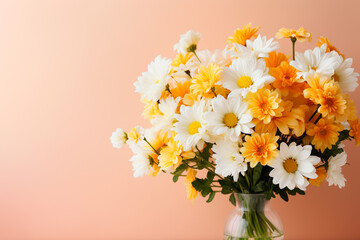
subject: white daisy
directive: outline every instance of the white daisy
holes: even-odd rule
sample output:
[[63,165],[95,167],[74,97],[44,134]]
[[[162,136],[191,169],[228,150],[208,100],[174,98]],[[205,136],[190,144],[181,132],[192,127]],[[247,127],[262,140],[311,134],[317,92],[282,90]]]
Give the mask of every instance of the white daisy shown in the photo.
[[198,43],[201,37],[201,35],[200,33],[190,30],[184,34],[180,36],[180,39],[178,43],[174,45],[174,50],[180,53],[185,54],[188,52],[192,52],[196,50],[197,46]]
[[338,82],[343,92],[353,92],[359,84],[357,82],[357,78],[359,75],[358,73],[354,72],[354,68],[351,67],[353,59],[349,58],[343,60],[340,56],[341,60],[335,68],[333,76],[334,80]]
[[215,170],[216,173],[221,175],[224,177],[229,176],[233,176],[235,182],[237,181],[240,173],[244,175],[247,169],[247,165],[243,157],[240,153],[239,147],[239,143],[235,142],[231,142],[224,140],[222,140],[213,145],[212,149],[214,152],[213,157],[216,163]]
[[314,165],[318,164],[320,162],[320,158],[316,156],[311,156],[312,147],[309,145],[304,146],[298,145],[293,141],[289,146],[285,143],[283,141],[280,145],[280,152],[278,157],[274,161],[271,166],[273,168],[269,174],[273,179],[273,184],[278,184],[281,189],[287,187],[291,190],[296,187],[302,189],[300,190],[305,190],[305,188],[309,183],[306,178],[314,179],[317,178],[316,169]]
[[162,129],[165,131],[169,131],[173,126],[174,121],[176,112],[180,99],[179,97],[175,99],[172,97],[168,97],[165,99],[161,99],[158,105],[159,109],[162,114],[160,115],[155,115],[153,119],[151,121],[152,125],[156,126],[157,129]]
[[220,95],[213,99],[211,103],[213,111],[205,113],[205,118],[207,123],[207,127],[213,134],[218,135],[224,135],[232,141],[234,142],[238,141],[241,133],[251,134],[255,125],[251,123],[252,117],[248,111],[248,105],[240,96],[230,93],[227,99]]
[[337,186],[340,188],[344,187],[345,185],[346,180],[341,172],[342,172],[342,165],[343,167],[346,163],[347,159],[347,154],[343,152],[333,157],[330,157],[328,161],[327,176],[327,180],[330,186],[335,185],[333,186]]
[[206,128],[204,118],[204,114],[207,110],[207,105],[205,101],[196,102],[193,106],[188,106],[182,105],[180,109],[180,114],[176,114],[175,118],[179,121],[174,124],[174,130],[177,134],[174,139],[182,144],[184,151],[188,151],[195,146],[199,146],[203,144],[202,138],[206,135]]
[[110,138],[112,144],[114,148],[118,148],[119,150],[125,143],[126,145],[127,138],[128,140],[126,132],[119,128],[117,128],[112,134],[112,136]]
[[342,60],[342,57],[338,55],[335,51],[329,52],[327,54],[326,50],[327,48],[325,43],[320,48],[318,47],[314,48],[314,50],[306,50],[305,53],[296,53],[295,57],[295,61],[290,61],[290,65],[300,71],[297,73],[298,77],[305,77],[310,74],[315,72],[326,76],[331,77],[334,73],[334,68],[340,64]]
[[147,147],[146,146],[147,143],[143,140],[142,140],[137,142],[137,143],[133,142],[129,145],[131,149],[134,154],[135,155],[131,157],[129,161],[132,162],[133,169],[135,178],[147,175],[151,166],[150,163],[150,159],[149,157],[151,153],[151,150]]
[[262,59],[257,59],[253,56],[242,55],[237,59],[235,59],[229,67],[225,67],[223,72],[222,77],[223,86],[228,89],[235,93],[235,92],[245,98],[249,91],[254,92],[261,88],[266,84],[273,82],[275,79],[268,74],[268,70],[266,67],[265,61]]
[[268,40],[266,40],[266,36],[262,37],[260,35],[254,40],[247,40],[246,42],[246,46],[234,43],[234,45],[237,51],[233,53],[242,54],[250,54],[258,58],[261,58],[268,57],[270,52],[272,52],[278,49],[279,47],[279,43],[275,41],[273,41],[274,39],[272,38]]
[[215,63],[220,66],[227,66],[231,64],[232,60],[230,56],[231,55],[228,55],[226,50],[220,51],[222,50],[217,49],[213,54],[210,50],[206,50],[200,51],[197,53],[200,60],[201,60],[201,64],[198,60],[197,63],[195,60],[195,64],[200,65],[200,64],[203,65],[207,66],[208,65],[211,63]]
[[143,75],[139,77],[137,82],[134,83],[137,92],[141,93],[145,99],[154,101],[155,102],[159,100],[163,91],[165,90],[170,76],[169,74],[171,69],[171,59],[162,58],[160,55],[155,58],[155,60],[148,65],[148,71],[141,74]]

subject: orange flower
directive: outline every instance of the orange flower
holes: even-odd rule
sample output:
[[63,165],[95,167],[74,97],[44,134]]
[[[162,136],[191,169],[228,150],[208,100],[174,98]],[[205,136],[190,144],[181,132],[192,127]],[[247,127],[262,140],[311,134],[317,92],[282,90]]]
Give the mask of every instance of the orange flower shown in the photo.
[[275,68],[279,66],[284,61],[288,62],[287,61],[289,60],[289,56],[287,56],[284,54],[280,52],[270,52],[268,58],[264,58],[265,62],[266,62],[266,66],[271,69],[271,68]]
[[343,130],[344,129],[343,125],[335,123],[334,121],[330,119],[325,119],[323,118],[319,120],[317,124],[312,123],[308,123],[307,126],[307,131],[306,131],[309,136],[313,137],[311,142],[315,147],[317,149],[322,151],[323,153],[326,148],[331,149],[334,144],[338,141],[339,132]]
[[266,124],[262,121],[260,121],[256,119],[254,121],[255,126],[256,124],[255,131],[259,133],[266,132],[267,132],[273,135],[275,135],[277,131],[278,128],[281,133],[288,135],[289,133],[289,129],[292,127],[296,127],[298,124],[296,117],[299,117],[295,114],[296,113],[291,111],[293,104],[290,100],[285,102],[281,102],[280,105],[283,110],[279,116],[276,116],[272,117],[270,122]]
[[209,98],[213,98],[215,95],[212,90],[215,86],[216,83],[220,80],[222,71],[222,68],[218,65],[214,63],[212,63],[207,66],[200,65],[199,69],[198,67],[198,72],[194,77],[192,81],[192,85],[190,87],[191,93],[195,95],[196,96],[201,96]]
[[191,82],[190,80],[182,82],[180,81],[179,81],[175,83],[175,87],[171,88],[170,87],[170,91],[173,97],[175,98],[179,97],[183,98],[187,93],[190,93],[190,88]]
[[310,32],[307,31],[302,27],[297,30],[292,29],[282,28],[276,33],[276,38],[280,39],[283,38],[296,38],[299,42],[303,42],[307,39],[310,42],[312,40]]
[[148,174],[150,176],[156,176],[158,173],[160,169],[160,168],[158,165],[158,155],[157,153],[153,151],[152,147],[158,152],[160,152],[161,149],[166,146],[167,142],[169,141],[168,134],[167,132],[161,130],[159,131],[158,131],[155,138],[151,140],[150,141],[151,146],[149,145],[147,145],[145,146],[153,152],[150,155],[154,161],[154,163]]
[[234,32],[233,36],[228,37],[227,42],[230,43],[235,43],[246,46],[246,40],[250,39],[253,37],[257,37],[256,33],[257,33],[260,27],[258,27],[252,28],[251,23],[249,23],[242,29],[238,29],[240,28],[235,29]]
[[293,67],[286,61],[283,61],[279,66],[270,70],[270,73],[276,80],[272,83],[273,87],[278,89],[281,91],[282,95],[286,97],[289,93],[294,97],[296,97],[303,93],[302,92],[304,87],[304,83],[300,82],[303,81],[297,77],[297,70]]
[[263,133],[259,134],[255,133],[250,136],[248,134],[245,138],[244,146],[239,149],[247,162],[250,162],[250,166],[253,168],[260,162],[262,165],[271,164],[274,158],[276,158],[279,152],[277,148],[278,146],[277,141],[279,137],[272,135],[269,133]]
[[296,120],[296,124],[294,125],[290,124],[289,126],[292,130],[295,136],[299,137],[302,136],[305,131],[307,120],[310,118],[307,118],[307,114],[309,111],[310,107],[306,105],[300,105],[299,107],[295,108],[293,106],[293,109],[291,111]]
[[263,88],[254,93],[249,92],[245,100],[248,104],[248,108],[250,111],[253,118],[257,118],[265,124],[270,123],[271,119],[276,116],[281,116],[281,112],[285,109],[280,106],[281,99],[279,93],[279,92]]
[[356,120],[352,121],[349,122],[351,127],[351,129],[349,133],[349,135],[353,137],[355,139],[356,145],[360,145],[360,125],[359,120],[357,117]]
[[215,96],[219,95],[223,96],[224,98],[228,98],[227,97],[230,93],[231,91],[227,89],[222,86],[218,85],[215,85],[214,92],[217,95]]
[[192,186],[192,182],[195,181],[196,177],[197,171],[191,168],[188,168],[188,172],[186,177],[184,181],[186,188],[187,195],[187,199],[191,201],[192,205],[196,198],[198,193],[194,187]]
[[320,99],[320,106],[318,111],[322,114],[323,117],[327,117],[332,118],[336,117],[336,120],[341,119],[342,115],[344,115],[344,112],[346,108],[346,102],[342,96],[343,95],[338,92],[336,95],[334,92],[327,92],[325,91],[322,95]]
[[327,172],[324,166],[318,167],[321,165],[317,165],[316,168],[316,174],[319,176],[315,179],[309,179],[309,183],[315,186],[320,186],[322,182],[326,179],[327,175]]
[[344,55],[340,53],[340,52],[336,47],[332,45],[328,39],[324,37],[320,37],[317,43],[317,46],[320,47],[324,44],[328,45],[327,46],[326,52],[328,52],[335,51],[344,58]]
[[309,88],[307,88],[303,91],[304,97],[309,99],[318,104],[320,103],[321,97],[326,87],[327,91],[331,91],[334,89],[329,88],[334,86],[333,81],[329,78],[325,76],[321,77],[316,73],[311,75],[306,78],[307,83],[309,86]]

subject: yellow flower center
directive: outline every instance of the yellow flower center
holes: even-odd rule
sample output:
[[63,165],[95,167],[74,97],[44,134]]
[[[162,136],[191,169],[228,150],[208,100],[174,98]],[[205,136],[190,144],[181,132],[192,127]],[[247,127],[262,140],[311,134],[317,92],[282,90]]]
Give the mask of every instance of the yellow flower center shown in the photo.
[[159,82],[159,80],[157,80],[156,79],[155,84],[158,84]]
[[198,129],[202,127],[201,126],[200,122],[196,121],[195,121],[190,124],[188,129],[189,133],[190,134],[192,135],[198,133]]
[[295,159],[290,158],[286,160],[283,164],[285,170],[289,173],[295,173],[297,171],[298,165]]
[[240,88],[246,88],[252,85],[253,83],[250,77],[248,76],[243,76],[239,78],[237,83]]
[[267,150],[266,146],[264,145],[260,145],[262,146],[259,146],[257,150],[259,154],[264,154]]
[[238,119],[234,113],[229,113],[225,114],[223,121],[226,126],[230,128],[235,127],[237,125],[238,121]]
[[322,129],[319,131],[320,135],[325,136],[327,135],[327,130],[326,129]]

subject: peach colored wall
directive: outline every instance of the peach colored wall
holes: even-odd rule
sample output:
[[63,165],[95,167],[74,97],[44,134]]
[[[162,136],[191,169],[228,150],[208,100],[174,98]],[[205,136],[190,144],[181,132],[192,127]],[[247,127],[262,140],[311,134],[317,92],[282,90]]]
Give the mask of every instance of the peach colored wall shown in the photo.
[[[139,101],[139,95],[134,93],[133,83],[154,57],[160,53],[168,57],[175,55],[172,48],[181,34],[190,29],[200,31],[203,37],[198,48],[223,48],[226,37],[232,34],[233,29],[249,22],[261,26],[261,33],[271,36],[282,26],[296,28],[303,26],[311,32],[315,39],[321,35],[327,36],[347,56],[354,58],[356,71],[360,73],[360,30],[359,1],[229,1],[190,0],[182,1],[100,1],[41,0],[11,1],[0,1],[0,226],[0,240],[64,240],[163,239],[221,239],[223,223],[231,207],[226,197],[218,196],[210,206],[199,197],[193,206],[186,200],[183,183],[173,184],[170,176],[148,177],[134,180],[129,159],[132,153],[126,148],[119,151],[112,148],[109,139],[112,131],[118,126],[128,130],[135,124],[148,124],[141,116],[142,106]],[[353,143],[347,143],[350,165],[343,169],[348,180],[346,188],[341,190],[334,187],[309,187],[307,195],[293,198],[287,204],[277,198],[271,203],[283,218],[287,239],[359,239],[360,193],[359,160],[360,148],[356,149]],[[281,40],[282,48],[290,54],[289,41]],[[355,101],[360,108],[359,88]],[[302,44],[301,48],[312,47],[314,43]]]

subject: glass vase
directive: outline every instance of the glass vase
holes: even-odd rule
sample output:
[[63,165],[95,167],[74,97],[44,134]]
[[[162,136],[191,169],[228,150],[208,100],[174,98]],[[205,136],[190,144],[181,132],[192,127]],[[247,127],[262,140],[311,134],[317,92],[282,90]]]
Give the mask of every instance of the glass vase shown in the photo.
[[283,240],[284,238],[283,229],[280,217],[277,214],[270,206],[270,201],[266,199],[264,194],[235,194],[236,202],[236,207],[230,214],[227,219],[224,230],[224,240],[270,240]]

